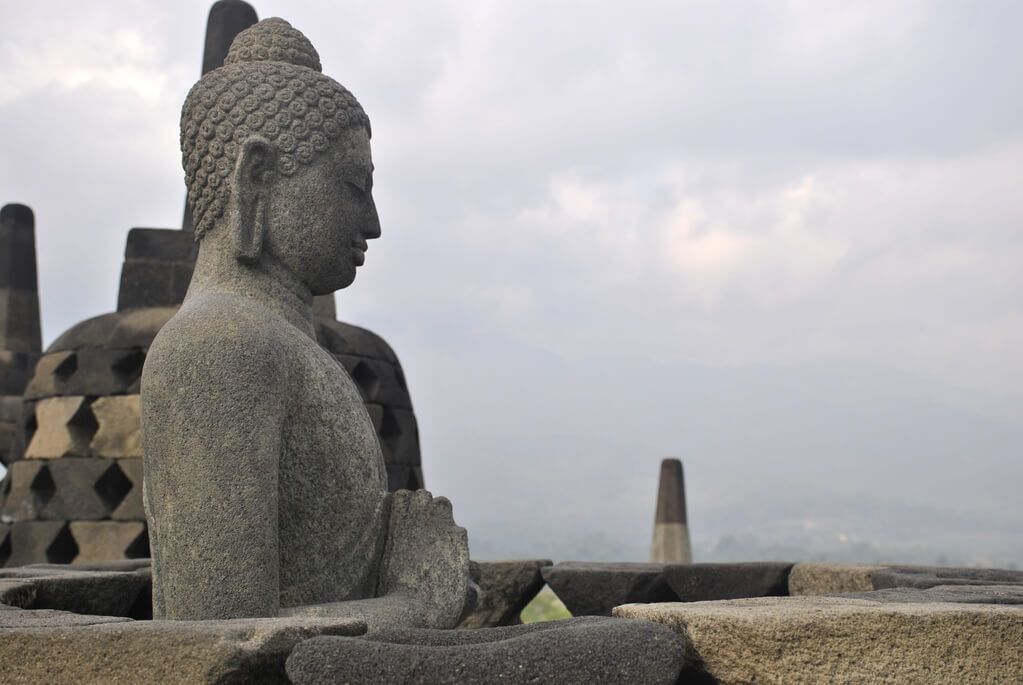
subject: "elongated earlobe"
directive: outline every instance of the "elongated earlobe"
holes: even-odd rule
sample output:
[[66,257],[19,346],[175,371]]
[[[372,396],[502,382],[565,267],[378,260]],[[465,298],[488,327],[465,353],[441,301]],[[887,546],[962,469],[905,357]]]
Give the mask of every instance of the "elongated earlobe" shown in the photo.
[[236,259],[242,263],[253,264],[259,261],[264,240],[268,229],[270,197],[270,184],[275,164],[274,150],[270,143],[262,137],[253,136],[245,140],[241,147],[235,171],[235,191],[237,195],[237,209],[232,218],[231,232],[234,239]]

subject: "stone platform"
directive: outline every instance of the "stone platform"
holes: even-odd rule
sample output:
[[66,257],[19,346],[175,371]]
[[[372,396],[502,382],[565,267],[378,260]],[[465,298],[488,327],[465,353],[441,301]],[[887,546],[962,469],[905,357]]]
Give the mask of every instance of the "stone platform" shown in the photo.
[[[360,621],[315,618],[253,619],[199,622],[149,621],[151,581],[148,559],[92,564],[42,564],[0,570],[0,682],[123,683],[146,681],[176,683],[283,682],[318,683],[346,682],[415,683],[428,676],[432,682],[551,682],[794,683],[837,682],[960,683],[1023,682],[1023,585],[1021,572],[986,569],[796,564],[700,564],[684,567],[617,564],[560,566],[568,569],[591,566],[583,575],[628,590],[673,576],[683,596],[778,592],[782,579],[810,575],[821,590],[858,578],[859,588],[898,581],[904,585],[835,596],[762,597],[730,600],[627,604],[613,609],[614,618],[586,617],[544,624],[454,631],[393,630],[369,633]],[[478,626],[513,621],[514,609],[534,592],[543,560],[478,563],[483,589],[491,588],[493,601],[471,616]],[[608,601],[609,594],[598,585],[593,605]],[[622,619],[644,619],[659,624],[631,623]]]
[[835,597],[783,597],[688,603],[631,604],[615,608],[614,616],[655,621],[672,629],[684,639],[689,675],[679,682],[731,683],[841,683],[970,684],[1023,682],[1023,609],[1016,607],[939,602],[895,603]]

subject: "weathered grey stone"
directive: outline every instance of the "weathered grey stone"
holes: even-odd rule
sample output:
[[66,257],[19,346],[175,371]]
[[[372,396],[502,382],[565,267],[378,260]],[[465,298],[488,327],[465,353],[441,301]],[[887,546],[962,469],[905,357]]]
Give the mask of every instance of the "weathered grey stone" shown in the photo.
[[420,454],[417,423],[412,411],[385,406],[379,434],[384,457],[390,463],[401,463],[402,458],[414,458]]
[[141,308],[105,314],[80,322],[59,336],[47,349],[48,353],[77,350],[85,348],[116,349],[147,348],[159,330],[177,311],[177,306]]
[[519,615],[545,584],[540,569],[551,564],[551,560],[515,560],[503,561],[479,562],[480,576],[478,583],[480,595],[475,608],[460,624],[459,628],[481,628],[513,625],[520,624]]
[[6,482],[9,489],[3,503],[2,518],[5,522],[28,521],[38,518],[40,511],[55,495],[56,487],[45,462],[41,460],[26,460],[16,462],[10,465],[6,477]]
[[425,487],[422,475],[422,468],[412,466],[405,464],[389,464],[386,465],[388,484],[389,491],[406,490],[412,490],[421,489]]
[[148,557],[150,553],[145,523],[137,521],[73,521],[68,525],[78,549],[78,554],[73,558],[73,563],[91,563],[126,557],[131,558],[141,558]]
[[91,403],[91,410],[99,427],[91,440],[90,448],[94,454],[112,458],[142,457],[139,424],[139,395],[120,395],[116,396],[99,397]]
[[[14,462],[10,467],[10,491],[4,502],[2,516],[9,521],[54,520],[97,520],[109,517],[124,504],[134,488],[134,481],[126,475],[119,463],[113,460],[90,458],[67,458],[63,459],[31,459]],[[137,464],[128,468],[141,479],[140,460],[118,460]],[[134,511],[141,512],[141,496],[139,491],[132,496],[137,500]]]
[[246,619],[227,621],[133,621],[115,617],[84,616],[57,611],[25,611],[13,609],[0,611],[0,659],[5,683],[44,683],[78,685],[83,683],[130,684],[145,682],[171,684],[288,683],[284,670],[284,661],[298,642],[319,635],[357,635],[365,631],[365,625],[348,619]]
[[788,577],[793,563],[751,562],[747,563],[718,563],[675,565],[667,565],[663,572],[666,581],[680,601],[687,602],[788,595]]
[[33,399],[71,393],[64,393],[67,381],[77,368],[77,353],[71,349],[58,352],[48,353],[41,356],[37,364],[35,372],[25,391],[26,396]]
[[128,233],[125,249],[125,257],[126,261],[143,260],[150,260],[160,262],[182,262],[193,263],[199,250],[191,232],[174,229],[140,228],[132,228]]
[[401,409],[411,409],[407,389],[396,365],[390,361],[378,360],[361,356],[341,354],[336,355],[360,388],[366,401]]
[[574,616],[600,615],[609,616],[614,606],[636,602],[654,602],[675,601],[677,597],[665,580],[663,573],[665,564],[643,563],[562,562],[542,569],[543,578]]
[[[192,264],[139,259],[125,261],[122,267],[118,301],[118,312],[134,308],[176,305],[184,299],[192,272]],[[189,238],[190,234],[180,231],[173,231]]]
[[14,567],[43,562],[58,563],[69,563],[78,555],[78,548],[70,531],[66,521],[30,521],[11,523],[8,536],[11,551],[5,566]]
[[752,598],[717,602],[628,605],[615,608],[615,616],[652,620],[669,627],[685,640],[686,660],[706,672],[701,682],[694,673],[693,682],[734,683],[971,683],[1023,682],[1023,659],[1019,648],[1023,641],[1023,611],[1012,607],[956,604],[900,604],[828,597]]
[[254,9],[247,3],[240,0],[217,0],[210,9],[207,22],[202,68],[202,73],[205,74],[223,65],[231,44],[237,35],[257,22],[258,18]]
[[10,524],[0,521],[0,567],[4,566],[12,554],[12,542],[10,536]]
[[139,596],[149,597],[151,581],[148,569],[140,571],[97,571],[75,570],[75,566],[55,568],[51,565],[37,565],[4,570],[0,570],[0,603],[27,609],[52,609],[84,614],[112,616],[129,616]]
[[[4,682],[19,682],[14,679],[19,669],[14,660],[18,658],[9,647],[9,642],[16,641],[20,636],[23,640],[26,632],[30,637],[37,629],[70,629],[93,625],[128,622],[130,618],[111,616],[84,615],[63,611],[42,609],[38,610],[27,610],[0,604],[0,663],[4,664],[3,674]],[[53,682],[47,678],[28,682]],[[40,677],[50,671],[44,670],[39,673]],[[0,581],[1,586],[11,581]]]
[[[34,224],[34,215],[28,206],[17,204],[9,204],[0,208],[0,349],[10,351],[38,355],[41,349],[41,334],[36,266]],[[6,385],[0,389],[5,394],[18,394],[24,389],[11,388]]]
[[875,589],[882,589],[900,587],[927,588],[943,585],[988,585],[1023,584],[1023,571],[979,568],[911,566],[896,566],[876,570],[871,575],[872,584]]
[[941,602],[950,603],[1023,605],[1023,585],[942,585],[921,589],[913,587],[898,587],[870,592],[841,594],[836,596],[853,599],[862,599],[883,602],[910,603],[930,603]]
[[0,349],[0,397],[7,399],[15,399],[23,393],[30,379],[37,361],[40,355],[36,352],[22,352]]
[[645,621],[626,621],[607,618],[587,617],[555,622],[510,627],[459,631],[415,630],[396,629],[372,633],[363,638],[317,637],[299,644],[287,660],[287,674],[295,685],[325,685],[345,682],[370,684],[541,683],[577,684],[604,683],[675,683],[683,663],[684,644],[669,630]]
[[27,447],[25,457],[29,459],[55,459],[68,456],[89,456],[89,443],[96,426],[86,398],[82,396],[50,397],[39,401],[35,407],[37,427]]
[[131,488],[117,507],[111,514],[111,518],[115,520],[138,521],[145,521],[145,514],[142,499],[143,475],[143,459],[118,459],[117,465],[121,472],[131,484]]
[[869,565],[818,563],[801,563],[794,566],[789,578],[789,594],[794,595],[816,595],[861,592],[898,587],[928,588],[940,585],[986,585],[1023,584],[1023,571],[956,567]]
[[692,562],[692,558],[687,519],[683,470],[681,460],[670,458],[662,460],[660,471],[653,537],[650,561],[656,563],[687,564]]
[[[400,366],[398,359],[393,350],[381,337],[369,330],[339,321],[333,321],[321,318],[316,321],[316,329],[317,337],[326,348],[331,350],[335,355],[346,354],[356,354],[357,356],[388,361]],[[399,382],[405,384],[404,378],[399,373]]]
[[21,398],[12,396],[0,396],[0,421],[5,422],[15,422],[20,418],[21,406]]
[[793,596],[808,595],[821,595],[834,593],[867,592],[875,589],[871,579],[872,573],[885,567],[873,565],[830,563],[796,563],[791,570],[789,577],[789,594]]
[[[312,299],[351,284],[370,240],[380,235],[372,195],[368,119],[347,90],[319,72],[319,60],[308,40],[282,20],[271,18],[239,34],[222,68],[210,72],[193,88],[182,111],[182,148],[196,235],[202,240],[186,302],[152,342],[145,364],[141,408],[145,469],[145,503],[153,548],[155,616],[185,619],[301,614],[363,616],[377,625],[395,621],[427,627],[454,627],[472,594],[465,532],[453,524],[449,502],[426,493],[386,495],[383,460],[376,433],[354,380],[315,340]],[[235,115],[274,99],[278,91],[295,102],[264,127],[264,117]],[[236,125],[210,128],[208,120],[224,115]]]

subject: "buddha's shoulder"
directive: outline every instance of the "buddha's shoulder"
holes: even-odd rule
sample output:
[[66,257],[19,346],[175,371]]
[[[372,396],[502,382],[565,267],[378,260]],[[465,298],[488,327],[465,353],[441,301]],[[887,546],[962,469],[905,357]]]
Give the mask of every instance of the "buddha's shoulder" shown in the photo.
[[268,312],[266,308],[246,297],[227,293],[216,293],[188,300],[159,332],[153,342],[149,355],[166,356],[183,356],[195,359],[212,355],[227,362],[258,359],[271,362],[285,361],[295,332],[292,326],[279,317]]

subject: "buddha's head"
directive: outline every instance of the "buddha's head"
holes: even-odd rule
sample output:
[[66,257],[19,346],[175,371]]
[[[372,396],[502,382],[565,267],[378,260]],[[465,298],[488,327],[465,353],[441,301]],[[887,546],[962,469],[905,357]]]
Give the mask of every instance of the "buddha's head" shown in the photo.
[[372,165],[369,142],[371,132],[368,118],[352,94],[334,80],[322,74],[318,54],[305,36],[279,17],[263,20],[236,36],[223,67],[207,73],[191,90],[182,109],[181,144],[189,200],[197,239],[233,253],[239,262],[255,267],[272,261],[285,268],[316,294],[326,294],[351,284],[364,259],[367,240],[379,237],[380,228],[372,196]]

